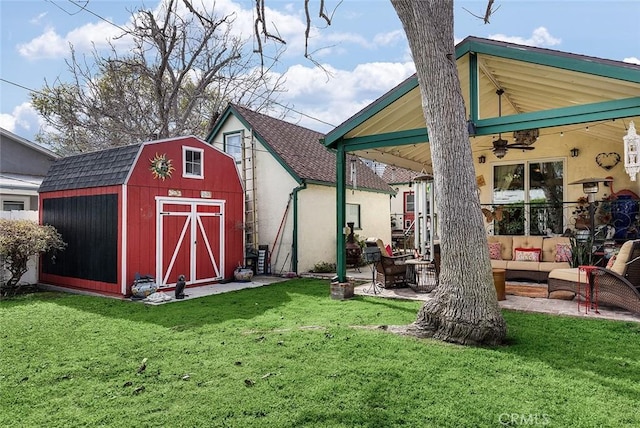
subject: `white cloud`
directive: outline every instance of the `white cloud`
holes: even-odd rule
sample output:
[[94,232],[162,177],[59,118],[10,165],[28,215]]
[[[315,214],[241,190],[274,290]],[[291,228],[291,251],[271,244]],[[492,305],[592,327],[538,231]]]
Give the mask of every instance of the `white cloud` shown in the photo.
[[640,58],[634,57],[628,57],[623,59],[623,62],[634,64],[636,64],[640,65]]
[[538,47],[548,47],[557,45],[561,43],[561,39],[552,36],[545,27],[539,27],[533,30],[532,34],[529,38],[525,38],[517,36],[509,36],[502,34],[494,34],[489,36],[490,39],[514,43],[522,45]]
[[22,137],[33,141],[36,133],[46,124],[33,107],[30,102],[24,102],[14,108],[10,114],[4,113],[0,115],[0,127],[4,128]]
[[67,56],[69,52],[69,45],[73,45],[77,52],[87,52],[91,51],[94,45],[98,49],[109,47],[109,40],[115,45],[125,46],[128,42],[125,38],[116,39],[123,31],[117,27],[102,21],[96,23],[90,23],[74,29],[63,36],[59,34],[54,28],[49,27],[39,36],[26,43],[18,45],[18,51],[20,55],[32,60],[36,59],[55,58]]
[[43,12],[45,13],[40,13],[40,14],[33,18],[29,21],[32,24],[37,25],[47,16],[47,12]]
[[290,112],[287,120],[296,121],[302,126],[322,132],[328,132],[368,105],[415,72],[415,68],[412,62],[404,63],[367,63],[356,66],[353,70],[344,70],[336,69],[328,65],[323,66],[333,74],[329,78],[319,67],[296,65],[289,68],[286,75],[286,86],[289,91],[281,95],[280,102],[290,106],[298,112],[304,113],[312,118],[307,117],[294,112]]
[[16,123],[16,120],[14,116],[10,114],[9,114],[4,113],[0,114],[0,127],[1,127],[11,132],[14,132]]

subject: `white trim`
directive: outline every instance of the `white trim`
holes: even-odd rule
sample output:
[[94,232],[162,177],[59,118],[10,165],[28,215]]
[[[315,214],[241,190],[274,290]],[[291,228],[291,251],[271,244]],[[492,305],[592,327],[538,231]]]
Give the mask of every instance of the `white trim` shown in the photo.
[[[187,146],[182,145],[182,178],[200,179],[204,179],[204,149]],[[187,173],[186,169],[186,165],[187,161],[186,159],[187,151],[198,152],[200,155],[200,174],[198,175],[190,173]]]
[[[159,288],[165,288],[175,285],[168,283],[168,276],[171,272],[175,263],[180,248],[188,231],[191,242],[189,247],[190,255],[188,285],[224,279],[224,271],[225,249],[224,241],[225,215],[225,207],[226,201],[217,199],[207,200],[191,198],[156,196],[156,282]],[[163,223],[162,219],[164,204],[188,205],[190,210],[163,214],[168,215],[185,217],[186,219],[165,273],[162,247],[163,237]],[[197,229],[198,226],[206,243],[208,255],[216,276],[211,278],[197,279],[197,262],[194,251],[196,243]],[[220,217],[219,232],[220,239],[219,246],[219,259],[217,264],[207,236],[200,218],[203,216]],[[220,213],[198,213],[197,206],[216,206],[220,208]]]
[[121,259],[121,293],[126,296],[127,292],[127,250],[128,242],[127,238],[128,234],[127,231],[128,227],[127,216],[127,193],[128,195],[126,183],[121,186],[122,190],[122,208],[121,212],[122,220],[122,228],[121,235],[122,245],[121,252],[122,250]]

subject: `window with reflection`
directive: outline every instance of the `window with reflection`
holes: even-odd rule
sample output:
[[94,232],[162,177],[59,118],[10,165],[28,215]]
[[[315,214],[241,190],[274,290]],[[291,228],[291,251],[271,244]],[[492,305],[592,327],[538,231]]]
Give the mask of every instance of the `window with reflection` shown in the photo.
[[494,220],[494,235],[533,235],[562,234],[564,229],[563,220],[564,163],[561,159],[556,161],[530,161],[519,163],[498,165],[494,166],[493,177],[493,206],[503,206],[501,221]]

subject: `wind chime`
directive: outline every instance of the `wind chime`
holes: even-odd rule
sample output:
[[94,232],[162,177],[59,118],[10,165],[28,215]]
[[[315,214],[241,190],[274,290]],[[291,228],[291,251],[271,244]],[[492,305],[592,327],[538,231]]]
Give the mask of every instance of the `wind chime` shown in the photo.
[[625,171],[629,174],[631,181],[636,181],[636,176],[640,170],[640,137],[637,133],[633,121],[631,121],[627,134],[623,137],[624,147],[624,159]]
[[437,224],[434,212],[434,204],[433,177],[422,171],[421,174],[413,179],[415,185],[414,198],[414,217],[415,221],[414,225],[414,248],[427,259],[433,259],[434,255],[434,241],[437,231]]

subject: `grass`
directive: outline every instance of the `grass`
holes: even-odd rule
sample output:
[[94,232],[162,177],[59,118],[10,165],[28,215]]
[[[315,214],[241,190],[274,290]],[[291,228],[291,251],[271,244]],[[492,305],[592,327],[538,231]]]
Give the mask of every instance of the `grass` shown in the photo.
[[[382,324],[406,324],[412,322],[421,303],[360,296],[348,301],[331,301],[326,280],[293,280],[269,286],[157,306],[103,298],[55,293],[38,293],[0,302],[0,426],[7,427],[130,427],[392,427],[480,427],[538,425],[564,427],[640,427],[640,324],[532,314],[504,311],[509,329],[507,345],[494,348],[472,348],[400,336],[369,327]],[[137,373],[143,359],[147,359],[146,370]]]

